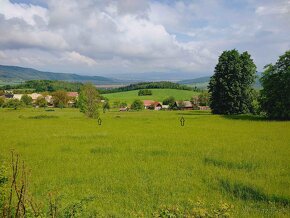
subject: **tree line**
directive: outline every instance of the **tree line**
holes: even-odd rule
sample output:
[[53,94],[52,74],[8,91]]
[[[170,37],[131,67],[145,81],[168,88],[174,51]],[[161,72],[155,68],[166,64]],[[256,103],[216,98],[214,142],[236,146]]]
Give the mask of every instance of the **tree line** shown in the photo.
[[31,91],[40,92],[54,92],[60,90],[68,91],[73,92],[79,92],[81,88],[83,85],[83,83],[79,82],[58,81],[53,80],[33,80],[29,81],[26,81],[23,83],[16,85],[7,85],[0,87],[1,90],[9,90],[13,89],[15,94],[18,93],[20,94],[31,93]]
[[182,85],[180,84],[167,81],[163,81],[159,82],[142,82],[134,84],[131,84],[127,86],[111,89],[105,89],[99,90],[101,94],[105,94],[112,93],[129,91],[143,89],[169,89],[188,90],[192,90],[197,91],[197,89],[196,88],[192,88],[185,85]]

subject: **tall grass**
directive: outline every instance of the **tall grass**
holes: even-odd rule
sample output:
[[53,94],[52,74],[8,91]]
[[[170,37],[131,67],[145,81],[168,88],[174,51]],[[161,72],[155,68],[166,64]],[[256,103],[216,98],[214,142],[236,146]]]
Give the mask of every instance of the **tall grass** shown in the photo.
[[[253,217],[257,216],[284,217],[289,216],[290,182],[290,167],[289,163],[290,149],[290,122],[271,122],[252,119],[242,120],[213,115],[207,112],[185,111],[168,111],[110,112],[102,115],[102,126],[98,125],[97,121],[85,117],[75,109],[66,109],[47,112],[42,109],[26,109],[16,110],[0,109],[0,160],[9,160],[10,150],[15,148],[31,171],[30,190],[37,200],[46,199],[49,192],[56,192],[60,194],[62,211],[83,207],[83,211],[94,215],[105,216],[128,217],[138,215],[149,217],[165,205],[170,208],[177,204],[180,211],[187,211],[189,201],[195,201],[202,198],[206,209],[223,201],[234,206],[232,214],[237,217]],[[182,115],[185,119],[185,126],[180,126],[179,120]],[[54,115],[57,119],[46,119]],[[37,117],[34,119],[26,119],[30,117]]]

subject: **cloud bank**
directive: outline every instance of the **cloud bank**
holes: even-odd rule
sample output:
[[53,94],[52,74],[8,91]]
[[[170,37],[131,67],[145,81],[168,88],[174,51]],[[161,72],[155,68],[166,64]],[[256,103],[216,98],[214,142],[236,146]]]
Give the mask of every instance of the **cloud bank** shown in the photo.
[[208,75],[212,73],[218,57],[223,50],[236,48],[241,51],[249,51],[260,70],[267,64],[273,62],[283,53],[290,48],[290,0],[263,1],[247,0],[228,1],[224,0],[173,1],[117,0],[86,0],[82,1],[74,0],[14,0],[0,0],[0,64],[26,66],[45,70],[93,75],[100,75],[124,73],[163,72],[185,72],[198,75]]

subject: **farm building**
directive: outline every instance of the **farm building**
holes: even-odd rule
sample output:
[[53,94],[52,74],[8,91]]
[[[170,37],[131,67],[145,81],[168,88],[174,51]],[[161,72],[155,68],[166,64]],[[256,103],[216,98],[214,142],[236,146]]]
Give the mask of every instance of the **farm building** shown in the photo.
[[174,107],[178,108],[182,110],[193,110],[193,105],[191,101],[176,101]]
[[13,99],[16,99],[21,100],[21,99],[23,95],[24,94],[14,94],[13,97]]
[[162,105],[162,109],[167,110],[169,109],[169,105]]
[[13,98],[14,95],[11,93],[5,93],[4,96],[5,98],[9,99]]
[[143,102],[145,109],[149,109],[160,110],[162,109],[162,104],[159,102],[151,100],[143,100]]
[[46,94],[45,99],[48,104],[49,105],[53,105],[53,97],[51,95],[47,95]]
[[31,97],[33,101],[36,101],[38,97],[44,97],[40,94],[36,93],[32,93],[32,94],[27,95]]
[[119,110],[120,112],[124,112],[129,110],[128,107],[123,107],[119,108]]
[[73,98],[78,98],[78,94],[79,96],[78,92],[67,92],[67,96]]
[[76,100],[76,98],[77,100],[79,95],[78,92],[67,92],[67,96],[70,98],[68,102],[68,105],[71,107],[75,106]]
[[208,106],[198,106],[198,110],[210,110],[210,107]]

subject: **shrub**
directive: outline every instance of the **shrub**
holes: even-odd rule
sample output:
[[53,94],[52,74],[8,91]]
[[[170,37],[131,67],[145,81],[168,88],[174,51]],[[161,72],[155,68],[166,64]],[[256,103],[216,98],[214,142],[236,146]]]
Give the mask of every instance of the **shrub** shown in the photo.
[[2,107],[7,108],[12,108],[16,109],[22,106],[22,102],[21,102],[17,99],[10,99],[6,101],[5,102],[2,106]]
[[131,105],[131,109],[134,110],[142,110],[144,107],[144,105],[142,101],[138,99],[136,101],[135,99]]
[[55,91],[57,92],[52,93],[53,101],[54,106],[57,107],[61,108],[66,107],[69,100],[69,97],[68,97],[66,92],[61,90],[59,91]]
[[143,96],[152,95],[152,91],[148,89],[141,89],[140,91],[139,89],[138,96]]
[[173,109],[173,108],[175,104],[175,98],[172,96],[169,97],[163,100],[163,105],[169,105],[169,108],[172,109]]
[[0,97],[0,107],[2,107],[3,106],[5,102],[5,98],[4,97]]
[[47,103],[44,97],[43,96],[39,96],[36,100],[35,104],[40,107],[46,107],[47,105]]
[[32,99],[31,97],[26,94],[24,94],[21,98],[21,100],[26,106],[31,105],[33,100]]

